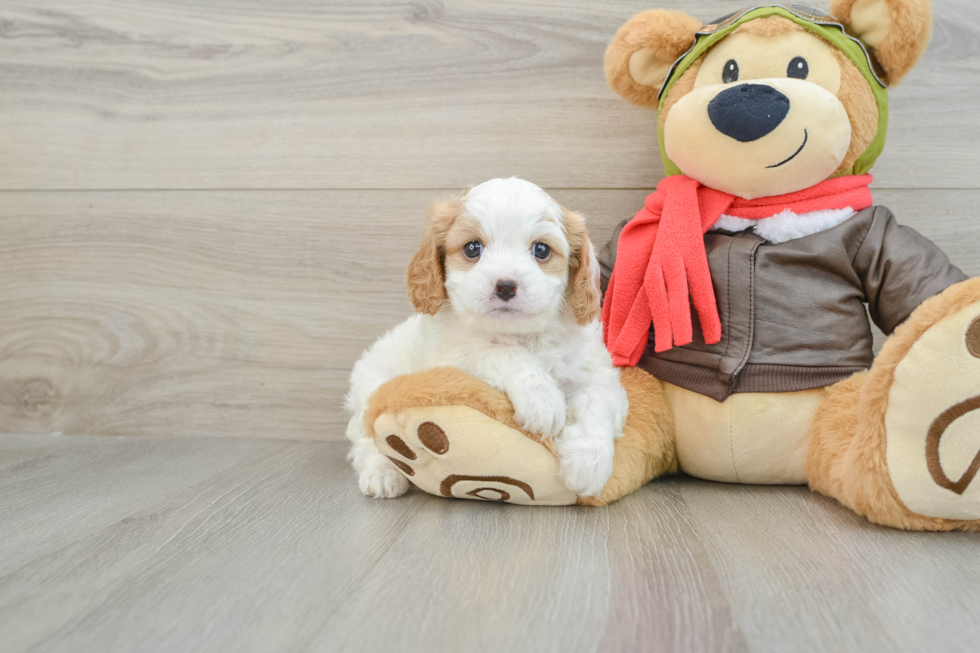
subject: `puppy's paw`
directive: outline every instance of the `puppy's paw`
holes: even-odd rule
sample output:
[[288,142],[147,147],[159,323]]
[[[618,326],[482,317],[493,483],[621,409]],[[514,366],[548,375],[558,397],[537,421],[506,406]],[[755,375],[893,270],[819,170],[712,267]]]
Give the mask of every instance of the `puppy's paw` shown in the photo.
[[614,454],[615,450],[612,437],[598,437],[589,433],[579,424],[573,424],[566,427],[555,444],[561,464],[562,476],[567,487],[578,495],[590,497],[599,495],[612,474]]
[[554,382],[548,378],[548,382],[534,385],[510,397],[515,410],[515,419],[521,428],[548,438],[558,435],[565,426],[566,414],[566,403],[565,396]]
[[392,463],[382,456],[378,456],[379,460],[371,460],[359,474],[359,489],[366,496],[376,498],[396,498],[402,495],[408,490],[410,485],[407,479],[396,470]]

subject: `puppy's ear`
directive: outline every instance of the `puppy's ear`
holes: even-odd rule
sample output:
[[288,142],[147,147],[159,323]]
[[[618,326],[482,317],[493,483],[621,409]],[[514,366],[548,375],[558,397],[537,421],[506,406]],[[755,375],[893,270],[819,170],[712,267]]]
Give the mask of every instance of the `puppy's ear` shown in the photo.
[[646,11],[633,17],[619,29],[605,53],[605,72],[607,81],[611,88],[628,101],[641,106],[653,107],[657,106],[657,95],[673,63],[694,44],[696,31],[700,28],[702,22],[682,12],[657,9]]
[[461,212],[463,204],[461,197],[453,197],[449,199],[437,201],[428,206],[426,212],[426,225],[422,243],[419,249],[413,256],[406,273],[406,282],[409,296],[417,312],[431,315],[435,315],[448,297],[445,288],[445,253],[444,246],[447,233]]
[[599,284],[599,266],[585,226],[585,220],[579,213],[563,210],[563,218],[570,247],[569,266],[569,286],[567,303],[577,324],[584,326],[597,319],[601,313],[601,290]]
[[850,28],[872,51],[885,73],[885,81],[889,84],[896,84],[914,67],[924,53],[932,34],[932,12],[930,0],[832,0],[831,13]]

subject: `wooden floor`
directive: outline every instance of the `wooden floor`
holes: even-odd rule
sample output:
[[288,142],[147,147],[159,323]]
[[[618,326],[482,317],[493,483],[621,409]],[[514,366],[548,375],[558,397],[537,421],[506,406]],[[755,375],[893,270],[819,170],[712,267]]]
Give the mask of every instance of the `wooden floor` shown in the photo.
[[438,498],[414,492],[398,500],[380,501],[362,498],[344,461],[342,443],[220,438],[66,437],[0,435],[0,648],[4,651],[126,652],[261,651],[489,651],[528,652],[629,651],[839,651],[976,651],[980,635],[980,559],[975,535],[905,533],[871,525],[834,502],[800,488],[731,486],[680,478],[660,480],[608,508],[528,508]]

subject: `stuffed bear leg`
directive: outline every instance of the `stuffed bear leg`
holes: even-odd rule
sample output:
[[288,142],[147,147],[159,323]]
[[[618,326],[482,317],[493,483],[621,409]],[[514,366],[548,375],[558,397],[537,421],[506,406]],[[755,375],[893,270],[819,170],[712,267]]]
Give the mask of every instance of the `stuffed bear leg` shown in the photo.
[[630,400],[630,410],[623,437],[616,441],[613,473],[599,497],[579,497],[564,487],[552,441],[522,430],[515,422],[513,409],[506,395],[458,369],[445,367],[398,377],[381,386],[371,398],[365,419],[367,437],[373,437],[381,453],[389,457],[410,482],[429,493],[448,497],[499,501],[529,505],[604,505],[632,492],[656,476],[677,470],[672,416],[659,382],[639,369],[625,369],[621,378]]
[[810,435],[806,472],[812,489],[834,498],[874,522],[898,528],[929,531],[980,530],[980,280],[970,278],[922,304],[886,343],[871,369],[827,389],[828,395],[814,420]]

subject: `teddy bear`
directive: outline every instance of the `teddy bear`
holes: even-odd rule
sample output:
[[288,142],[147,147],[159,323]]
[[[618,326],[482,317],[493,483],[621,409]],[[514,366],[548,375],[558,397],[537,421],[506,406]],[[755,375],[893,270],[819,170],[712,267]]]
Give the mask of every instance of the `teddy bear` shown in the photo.
[[[617,440],[612,475],[598,497],[576,496],[563,486],[552,441],[520,429],[506,395],[457,369],[440,368],[392,379],[373,394],[364,420],[367,433],[416,487],[439,496],[539,505],[606,505],[661,475],[678,471],[721,483],[806,484],[878,524],[910,530],[980,530],[980,279],[967,278],[937,247],[872,201],[869,171],[886,143],[889,85],[899,82],[919,60],[932,34],[929,0],[833,0],[829,14],[799,4],[748,8],[707,24],[677,11],[650,10],[623,24],[606,51],[605,71],[611,89],[632,103],[657,109],[658,137],[666,175],[635,216],[619,225],[598,258],[602,270],[604,338],[631,403],[623,437]],[[877,357],[873,354],[870,318],[889,337]]]

